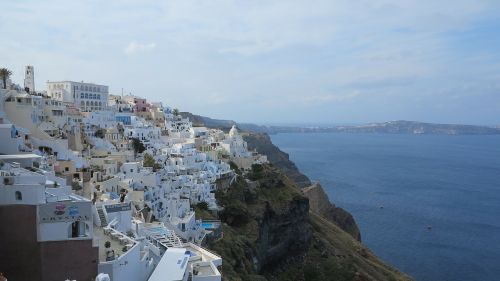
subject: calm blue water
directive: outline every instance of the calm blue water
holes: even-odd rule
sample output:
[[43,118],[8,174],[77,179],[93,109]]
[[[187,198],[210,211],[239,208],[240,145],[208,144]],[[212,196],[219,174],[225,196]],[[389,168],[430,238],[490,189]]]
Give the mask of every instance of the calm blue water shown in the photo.
[[[500,136],[456,136],[365,134],[307,134],[291,133],[271,136],[274,143],[289,154],[300,170],[313,180],[321,182],[331,200],[353,214],[361,230],[363,242],[371,248],[379,257],[420,281],[469,281],[473,280],[490,281],[500,280]],[[432,226],[431,230],[426,229],[428,225]]]

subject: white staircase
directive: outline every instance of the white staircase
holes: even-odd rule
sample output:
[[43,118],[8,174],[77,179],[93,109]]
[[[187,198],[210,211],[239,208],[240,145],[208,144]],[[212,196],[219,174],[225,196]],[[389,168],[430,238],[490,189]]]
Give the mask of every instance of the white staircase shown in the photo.
[[107,220],[102,206],[100,207],[98,207],[97,210],[99,217],[101,225],[101,227],[104,227],[108,225]]

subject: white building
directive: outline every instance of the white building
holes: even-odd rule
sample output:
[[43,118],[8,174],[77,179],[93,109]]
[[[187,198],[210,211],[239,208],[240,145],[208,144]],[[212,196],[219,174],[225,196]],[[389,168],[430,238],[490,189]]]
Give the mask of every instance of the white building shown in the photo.
[[233,125],[228,135],[228,137],[220,143],[220,146],[226,150],[230,155],[232,157],[250,157],[252,153],[249,153],[247,148],[247,144],[243,139],[234,125]]
[[87,112],[106,109],[108,101],[108,92],[109,94],[108,86],[89,83],[69,81],[61,81],[59,82],[47,82],[47,94],[56,100],[71,104],[78,108],[82,111]]
[[29,89],[29,93],[35,93],[34,71],[34,67],[32,66],[26,66],[25,69],[25,74],[24,85],[25,89]]
[[[62,184],[64,180],[56,178],[48,171],[32,167],[28,170],[20,167],[19,163],[12,162],[1,165],[0,172],[0,223],[2,227],[0,243],[0,259],[2,263],[8,260],[9,268],[13,271],[7,273],[15,280],[63,280],[67,278],[81,280],[89,280],[97,275],[97,266],[92,261],[97,259],[97,249],[93,243],[92,205],[91,201],[72,193],[71,188]],[[42,273],[25,269],[30,268],[43,268]]]
[[20,134],[17,128],[12,124],[0,124],[0,140],[2,141],[2,145],[0,147],[0,154],[16,154],[22,151],[28,151],[29,139],[29,135],[26,134],[24,137]]
[[147,281],[187,281],[189,276],[188,264],[190,255],[184,248],[169,248],[163,255],[157,267],[151,276]]

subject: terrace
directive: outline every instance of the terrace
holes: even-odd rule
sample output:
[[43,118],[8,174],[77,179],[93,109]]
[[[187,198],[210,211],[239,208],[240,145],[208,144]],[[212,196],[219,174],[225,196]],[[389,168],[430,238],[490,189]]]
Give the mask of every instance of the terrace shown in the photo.
[[[94,240],[99,247],[99,262],[105,262],[112,261],[118,258],[123,255],[137,243],[133,239],[122,233],[110,227],[105,227],[103,228],[95,226],[93,230],[94,234]],[[106,242],[109,242],[108,247],[106,249]]]
[[190,254],[189,262],[192,278],[193,281],[210,280],[221,280],[221,274],[217,267],[222,265],[222,258],[219,256],[207,250],[192,243],[187,243],[182,246],[186,249],[186,253]]
[[173,231],[166,228],[163,224],[159,223],[151,223],[145,225],[144,232],[147,239],[154,245],[160,248],[164,248],[165,250],[169,248],[178,247],[182,247],[182,241]]

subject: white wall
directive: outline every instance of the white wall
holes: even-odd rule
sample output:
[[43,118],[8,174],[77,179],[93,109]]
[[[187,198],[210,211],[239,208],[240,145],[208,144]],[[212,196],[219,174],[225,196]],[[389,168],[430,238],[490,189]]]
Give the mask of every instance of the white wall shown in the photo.
[[5,128],[0,128],[0,138],[1,142],[0,151],[1,154],[18,154],[19,152],[19,147],[22,142],[21,138],[14,137],[13,139],[11,136],[11,128],[9,127],[3,127]]
[[88,228],[86,232],[87,236],[83,237],[71,238],[71,226],[72,222],[67,222],[45,223],[40,223],[38,229],[38,241],[42,242],[45,241],[51,241],[74,240],[87,240],[92,239],[93,225],[92,221],[87,221],[86,224]]
[[134,246],[125,253],[115,260],[107,262],[100,262],[98,268],[98,273],[105,273],[110,275],[112,281],[122,281],[126,280],[141,281],[147,281],[147,280],[154,268],[153,264],[146,260],[140,260],[140,246],[141,245],[137,244]]
[[[41,204],[45,203],[45,195],[44,193],[45,189],[39,185],[34,185],[30,186],[24,185],[4,185],[4,177],[0,177],[0,205],[16,205],[14,204],[23,205],[34,205]],[[22,195],[22,200],[16,200],[16,191],[20,191]]]
[[[79,237],[71,238],[71,226],[74,221],[69,220],[57,222],[40,222],[41,210],[43,205],[38,207],[37,213],[39,214],[37,219],[38,221],[38,241],[50,241],[73,240],[83,240],[92,239],[93,235],[93,227],[92,216],[87,221],[83,221],[86,225],[85,237]],[[81,214],[92,214],[92,203],[89,201],[78,202],[78,207]]]
[[131,229],[132,211],[130,210],[128,211],[114,212],[108,213],[107,211],[107,217],[108,223],[109,223],[115,219],[117,219],[118,223],[115,227],[115,229],[121,232],[126,232]]

